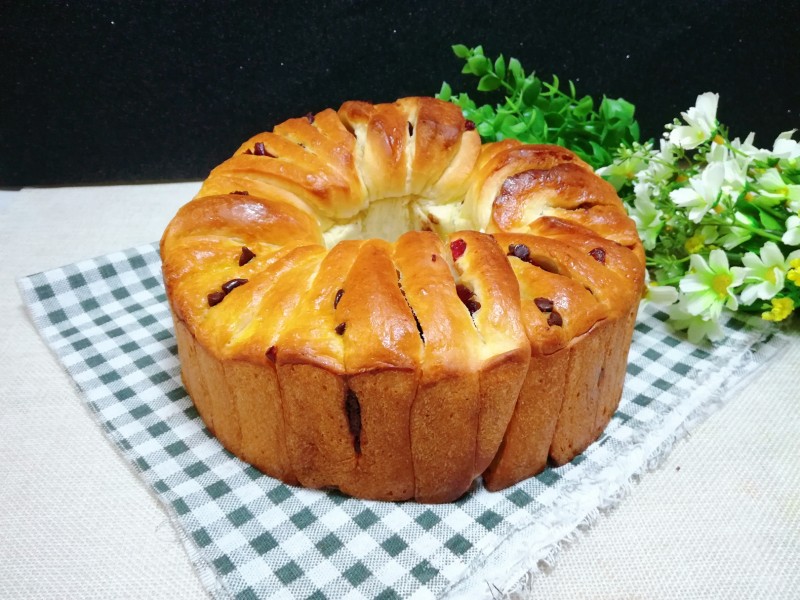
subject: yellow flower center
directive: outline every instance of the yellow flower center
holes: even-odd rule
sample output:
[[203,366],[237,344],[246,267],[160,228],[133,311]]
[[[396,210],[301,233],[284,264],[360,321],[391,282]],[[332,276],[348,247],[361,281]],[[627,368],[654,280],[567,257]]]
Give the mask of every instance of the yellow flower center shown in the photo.
[[688,253],[693,254],[698,252],[704,247],[703,238],[700,234],[697,234],[687,239],[684,245],[685,248]]
[[724,139],[720,134],[718,134],[713,138],[713,142],[714,142],[719,145],[723,145],[725,140]]
[[790,298],[776,298],[771,300],[772,309],[761,314],[763,319],[769,321],[782,321],[792,314],[794,307],[794,301]]
[[764,280],[770,283],[775,284],[776,282],[775,269],[773,268],[765,272],[764,276]]
[[733,280],[729,274],[723,273],[714,276],[711,287],[717,294],[720,299],[725,298],[728,294],[728,288],[731,284]]

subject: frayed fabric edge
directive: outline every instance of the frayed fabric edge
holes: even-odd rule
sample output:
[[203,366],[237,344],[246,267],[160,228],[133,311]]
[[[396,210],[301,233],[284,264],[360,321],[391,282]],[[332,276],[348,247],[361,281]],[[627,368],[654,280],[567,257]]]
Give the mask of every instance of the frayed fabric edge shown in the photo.
[[612,464],[598,464],[583,472],[580,479],[565,485],[549,507],[533,522],[518,528],[505,539],[481,561],[472,565],[468,576],[445,592],[445,598],[470,598],[492,600],[520,600],[531,597],[536,577],[552,571],[562,550],[579,541],[603,515],[613,510],[629,495],[634,485],[647,473],[659,469],[676,445],[687,437],[690,432],[723,406],[759,368],[789,343],[790,337],[780,332],[771,332],[757,326],[747,339],[723,349],[712,361],[712,367],[689,374],[693,386],[687,393],[697,401],[677,406],[651,428],[638,432],[623,456],[616,456]]

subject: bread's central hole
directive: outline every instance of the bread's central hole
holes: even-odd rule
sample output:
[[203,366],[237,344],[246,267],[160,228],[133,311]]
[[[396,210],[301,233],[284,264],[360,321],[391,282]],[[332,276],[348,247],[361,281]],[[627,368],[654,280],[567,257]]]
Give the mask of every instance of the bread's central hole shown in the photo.
[[372,201],[367,208],[345,222],[332,222],[323,224],[323,234],[326,244],[329,249],[342,240],[353,239],[368,239],[377,238],[393,242],[404,233],[413,230],[427,230],[435,232],[444,240],[450,232],[465,229],[472,229],[462,213],[463,202],[439,204],[432,200],[411,196],[406,197],[388,198]]

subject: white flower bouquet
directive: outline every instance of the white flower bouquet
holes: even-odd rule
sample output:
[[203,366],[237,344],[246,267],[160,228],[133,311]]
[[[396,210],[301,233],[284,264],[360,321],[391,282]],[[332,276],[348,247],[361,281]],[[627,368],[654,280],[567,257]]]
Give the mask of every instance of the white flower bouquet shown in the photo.
[[706,337],[713,341],[722,336],[719,318],[724,310],[758,314],[767,321],[783,321],[800,305],[800,143],[792,139],[794,130],[780,134],[769,151],[753,146],[754,134],[730,140],[727,129],[716,120],[718,94],[706,93],[698,96],[696,105],[667,126],[658,148],[651,142],[619,148],[612,163],[597,170],[616,187],[636,223],[646,250],[650,280],[647,296],[651,301],[667,305],[671,322],[678,329],[686,329],[689,339],[696,343]]

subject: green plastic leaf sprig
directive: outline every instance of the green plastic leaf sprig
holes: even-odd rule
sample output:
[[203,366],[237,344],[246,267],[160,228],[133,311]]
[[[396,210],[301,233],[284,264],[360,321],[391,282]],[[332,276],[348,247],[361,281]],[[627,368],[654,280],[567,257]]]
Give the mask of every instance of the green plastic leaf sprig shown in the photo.
[[448,83],[444,82],[437,98],[455,103],[461,108],[466,118],[475,122],[477,131],[485,142],[514,138],[526,143],[550,143],[568,147],[595,168],[609,164],[620,145],[630,147],[639,140],[639,126],[634,117],[634,106],[623,99],[612,99],[604,96],[597,109],[594,99],[586,94],[579,98],[573,81],[569,81],[566,90],[561,90],[561,81],[554,75],[551,83],[542,80],[533,73],[527,74],[517,58],[507,59],[501,54],[494,60],[486,56],[481,45],[472,48],[459,44],[452,47],[454,54],[465,62],[462,73],[478,77],[477,92],[495,95],[499,92],[503,95],[503,103],[478,105],[466,92],[455,94]]

